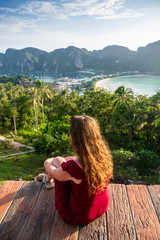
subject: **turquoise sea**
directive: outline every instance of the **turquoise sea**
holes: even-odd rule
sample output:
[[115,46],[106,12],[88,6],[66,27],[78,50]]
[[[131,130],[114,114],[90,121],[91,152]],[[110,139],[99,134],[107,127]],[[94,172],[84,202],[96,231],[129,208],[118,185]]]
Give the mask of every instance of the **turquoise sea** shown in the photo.
[[141,94],[151,96],[155,94],[159,88],[160,91],[160,76],[139,75],[133,75],[135,76],[127,76],[112,78],[109,80],[103,81],[99,83],[99,87],[102,87],[109,90],[114,91],[120,86],[124,86],[127,88],[131,88],[134,92],[136,94]]

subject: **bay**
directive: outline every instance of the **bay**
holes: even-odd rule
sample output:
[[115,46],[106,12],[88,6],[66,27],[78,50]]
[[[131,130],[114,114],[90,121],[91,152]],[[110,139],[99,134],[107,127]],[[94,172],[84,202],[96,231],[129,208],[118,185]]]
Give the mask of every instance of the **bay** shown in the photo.
[[141,75],[135,75],[133,76],[124,76],[113,78],[108,79],[98,82],[98,87],[104,88],[111,91],[112,92],[116,90],[119,86],[125,86],[125,88],[131,88],[134,92],[136,94],[141,94],[151,96],[155,94],[159,88],[160,91],[160,76]]

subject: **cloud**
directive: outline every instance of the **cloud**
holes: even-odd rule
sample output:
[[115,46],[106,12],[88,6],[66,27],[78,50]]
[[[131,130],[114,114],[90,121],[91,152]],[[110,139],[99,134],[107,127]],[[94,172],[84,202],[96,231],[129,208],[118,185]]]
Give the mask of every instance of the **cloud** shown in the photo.
[[0,30],[3,31],[3,36],[6,32],[9,33],[7,32],[14,33],[19,33],[23,32],[28,29],[28,30],[35,29],[37,25],[36,26],[36,21],[32,20],[25,20],[23,19],[19,20],[18,18],[14,17],[12,17],[10,22],[0,23]]
[[[62,0],[64,1],[56,1],[58,2],[53,1],[47,2],[49,1],[34,1],[26,2],[18,7],[14,9],[10,8],[0,8],[0,11],[5,11],[9,13],[16,13],[26,15],[30,15],[35,16],[42,20],[43,18],[43,20],[47,18],[60,19],[62,20],[78,16],[87,16],[92,17],[96,19],[112,19],[119,18],[136,17],[140,17],[144,15],[143,13],[135,12],[133,10],[129,10],[129,11],[124,10],[124,4],[126,0],[74,0],[68,2],[67,0]],[[117,12],[121,10],[121,13]]]
[[138,12],[136,11],[131,10],[127,10],[123,12],[118,14],[113,13],[105,16],[99,16],[95,18],[98,19],[109,19],[107,20],[117,19],[132,18],[137,18],[142,17],[148,14]]
[[28,4],[29,3],[26,3],[20,6],[19,13],[21,14],[34,15],[38,15],[42,14],[44,16],[52,14],[55,14],[59,12],[60,10],[58,6],[57,7],[55,3],[53,3],[45,1],[33,1]]
[[11,13],[17,12],[19,10],[17,8],[13,9],[14,8],[4,8],[0,7],[0,11],[5,11]]

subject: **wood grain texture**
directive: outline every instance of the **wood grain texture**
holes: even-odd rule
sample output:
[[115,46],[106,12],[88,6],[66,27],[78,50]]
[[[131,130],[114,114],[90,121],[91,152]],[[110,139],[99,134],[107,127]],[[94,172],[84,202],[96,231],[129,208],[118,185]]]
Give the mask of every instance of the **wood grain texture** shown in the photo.
[[41,187],[41,183],[37,182],[24,182],[23,186],[21,188],[15,198],[11,206],[9,211],[7,213],[1,225],[0,224],[1,239],[6,240],[10,239],[11,240],[18,240],[20,237],[23,231],[25,225],[27,221],[32,210],[34,204],[36,200]]
[[160,225],[152,203],[152,201],[149,194],[146,186],[138,185],[133,185],[131,186],[127,186],[128,195],[131,207],[137,235],[137,239],[142,240],[159,240],[160,238]]
[[5,240],[85,240],[135,240],[160,240],[160,224],[158,219],[160,211],[160,186],[156,185],[147,187],[145,186],[137,185],[127,186],[119,184],[110,184],[108,188],[109,196],[109,207],[106,213],[89,224],[82,226],[75,226],[67,224],[62,220],[58,212],[55,208],[55,196],[54,189],[49,190],[44,187],[41,183],[37,182],[6,181],[0,189],[0,218],[2,222],[0,226],[0,239]]
[[5,181],[1,188],[0,189],[0,223],[2,222],[3,218],[4,217],[12,202],[17,194],[18,190],[19,190],[23,183],[22,181]]
[[88,225],[80,226],[78,240],[107,240],[107,236],[106,219],[106,214],[103,214],[103,215],[95,220],[89,224]]
[[57,210],[56,211],[55,218],[53,223],[51,233],[50,240],[77,240],[78,238],[78,225],[70,225],[64,222],[60,215],[59,214]]
[[109,198],[109,207],[107,211],[107,219],[108,231],[109,239],[112,240],[127,240],[131,239],[132,240],[136,239],[136,235],[133,222],[132,217],[130,210],[129,202],[125,185],[117,184],[110,184],[108,188]]
[[148,186],[148,190],[150,194],[151,198],[153,202],[154,207],[158,217],[160,223],[160,185],[154,185],[152,186]]
[[43,186],[36,202],[33,209],[27,224],[25,228],[21,237],[21,240],[49,240],[50,238],[50,234],[55,214],[55,197],[54,188],[47,190],[44,185]]

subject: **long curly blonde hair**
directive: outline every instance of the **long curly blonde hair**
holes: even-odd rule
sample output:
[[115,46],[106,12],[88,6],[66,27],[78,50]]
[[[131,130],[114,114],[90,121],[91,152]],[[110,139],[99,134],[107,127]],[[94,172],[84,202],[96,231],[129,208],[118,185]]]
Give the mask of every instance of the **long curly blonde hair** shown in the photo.
[[74,151],[77,156],[79,161],[81,164],[85,173],[86,179],[88,183],[89,192],[95,194],[98,190],[103,191],[106,187],[106,182],[108,179],[113,177],[113,165],[112,158],[107,142],[106,143],[101,134],[99,126],[95,119],[89,116],[85,115],[80,115],[71,118],[70,127],[71,143]]

